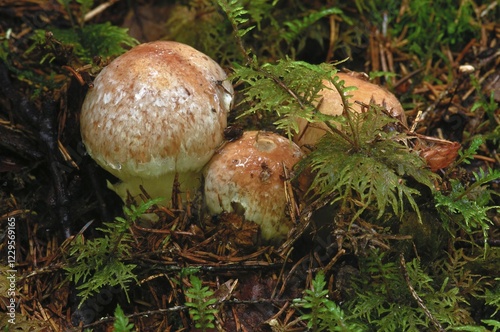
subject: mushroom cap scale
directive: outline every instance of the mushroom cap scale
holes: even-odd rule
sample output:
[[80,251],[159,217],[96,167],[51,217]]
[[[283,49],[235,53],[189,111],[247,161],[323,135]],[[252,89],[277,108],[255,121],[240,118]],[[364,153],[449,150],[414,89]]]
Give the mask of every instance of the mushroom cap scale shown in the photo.
[[226,126],[227,116],[232,101],[233,89],[222,68],[206,55],[189,46],[175,42],[162,41],[143,44],[136,47],[112,61],[95,79],[93,88],[89,90],[82,107],[81,120],[82,139],[89,153],[97,163],[123,181],[132,178],[156,178],[166,173],[198,171],[209,161],[215,149],[223,141],[223,130]]
[[233,212],[243,216],[248,220],[260,225],[261,237],[266,241],[278,241],[284,238],[294,223],[286,217],[285,213],[287,202],[284,185],[285,177],[283,166],[290,170],[303,155],[299,147],[284,137],[270,132],[258,131],[244,132],[240,139],[228,143],[216,153],[204,171],[205,181],[205,200],[208,208],[212,214],[218,214],[222,212]]

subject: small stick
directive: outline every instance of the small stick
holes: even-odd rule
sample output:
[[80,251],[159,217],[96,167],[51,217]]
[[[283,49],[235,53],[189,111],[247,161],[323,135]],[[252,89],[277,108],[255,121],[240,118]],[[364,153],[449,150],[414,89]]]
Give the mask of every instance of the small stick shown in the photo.
[[432,314],[429,309],[425,306],[424,302],[420,296],[417,293],[413,287],[410,280],[407,269],[406,269],[404,256],[401,252],[400,257],[400,263],[401,269],[407,285],[409,289],[411,294],[417,302],[418,306],[423,310],[425,314],[435,327],[437,331],[441,332],[445,331],[439,322]]
[[110,0],[110,1],[103,3],[98,6],[92,10],[87,13],[84,17],[84,21],[87,22],[104,11],[115,3],[119,1],[120,0]]
[[410,130],[411,133],[414,133],[418,124],[422,119],[423,118],[422,116],[423,112],[420,110],[419,110]]

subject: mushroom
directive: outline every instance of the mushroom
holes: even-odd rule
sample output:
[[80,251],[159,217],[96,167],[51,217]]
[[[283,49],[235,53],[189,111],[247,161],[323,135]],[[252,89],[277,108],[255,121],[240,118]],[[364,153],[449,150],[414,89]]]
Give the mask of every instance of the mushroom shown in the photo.
[[[345,87],[355,86],[357,89],[349,92],[353,111],[358,112],[363,112],[364,106],[373,103],[383,107],[394,117],[400,119],[403,124],[406,124],[405,114],[402,106],[396,97],[391,93],[382,87],[360,78],[358,73],[342,73],[340,72],[335,74],[345,82]],[[341,97],[337,89],[329,82],[324,82],[326,88],[319,92],[319,96],[321,99],[318,109],[321,113],[334,116],[338,115],[342,115],[344,109]],[[315,145],[329,128],[323,123],[309,123],[303,119],[299,119],[298,123],[299,127],[299,133],[295,135],[294,140],[299,146],[311,145]]]
[[103,168],[121,180],[113,189],[125,200],[128,191],[134,196],[140,194],[140,184],[151,197],[163,197],[170,201],[173,181],[176,173],[182,190],[196,190],[201,184],[200,177],[203,166],[210,160],[216,148],[223,140],[223,131],[227,124],[227,116],[233,100],[233,89],[223,69],[214,61],[204,54],[187,45],[170,41],[158,41],[139,45],[117,58],[101,71],[85,98],[82,108],[80,121],[82,139],[90,156]]
[[286,178],[285,169],[290,170],[301,158],[303,154],[298,146],[286,138],[272,132],[258,131],[249,131],[244,133],[240,139],[225,144],[214,156],[204,170],[204,194],[207,207],[212,214],[219,214],[223,212],[230,212],[235,213],[259,225],[261,238],[267,242],[278,242],[285,238],[294,223],[286,216],[287,198],[285,191],[285,182]]

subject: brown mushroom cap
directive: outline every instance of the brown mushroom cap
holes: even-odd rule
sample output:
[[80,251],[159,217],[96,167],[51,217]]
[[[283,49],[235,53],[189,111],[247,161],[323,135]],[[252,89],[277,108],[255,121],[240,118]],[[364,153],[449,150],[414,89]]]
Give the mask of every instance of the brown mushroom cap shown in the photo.
[[[349,99],[352,104],[352,109],[356,112],[362,112],[364,107],[355,101],[367,105],[373,103],[383,107],[394,117],[399,119],[406,124],[406,119],[403,107],[397,98],[387,90],[380,86],[369,82],[352,74],[338,72],[336,75],[345,82],[345,87],[355,86],[358,89],[348,92],[353,96]],[[299,146],[310,145],[315,145],[328,129],[326,125],[322,123],[309,123],[303,119],[299,119],[299,133],[295,136],[294,140]],[[341,97],[336,88],[329,82],[324,82],[326,88],[320,92],[321,103],[318,108],[321,113],[329,115],[342,115],[343,111],[343,105]]]
[[[223,69],[209,57],[189,46],[180,43],[168,41],[158,41],[139,45],[117,58],[104,68],[96,78],[83,103],[81,115],[81,129],[82,139],[90,155],[102,167],[123,181],[133,183],[132,188],[125,188],[137,193],[137,185],[149,182],[157,182],[167,174],[199,172],[212,156],[215,149],[223,140],[223,130],[226,126],[227,117],[232,101],[233,89]],[[162,196],[168,196],[169,192],[162,189]],[[167,189],[172,183],[162,183]]]
[[233,212],[244,216],[246,220],[252,221],[260,225],[262,240],[275,242],[281,240],[286,236],[293,224],[286,216],[286,209],[287,203],[284,186],[285,176],[283,166],[290,170],[303,155],[299,147],[284,137],[274,133],[262,131],[250,131],[244,133],[241,138],[233,142],[228,142],[222,149],[217,152],[204,170],[205,182],[204,192],[207,206],[212,214],[218,214],[222,212]]

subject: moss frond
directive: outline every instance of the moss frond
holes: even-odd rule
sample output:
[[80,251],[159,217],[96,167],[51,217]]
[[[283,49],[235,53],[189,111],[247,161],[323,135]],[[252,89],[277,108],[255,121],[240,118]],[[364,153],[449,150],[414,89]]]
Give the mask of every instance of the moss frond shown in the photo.
[[47,32],[52,33],[55,40],[70,48],[81,64],[88,64],[92,63],[95,56],[99,56],[104,59],[122,54],[126,51],[126,47],[137,45],[139,42],[127,34],[127,29],[114,26],[107,22],[100,24],[87,25],[82,28],[63,29],[59,28],[40,29],[35,31],[32,40],[39,45],[45,45],[47,42]]
[[[332,204],[338,202],[343,206],[356,211],[354,219],[367,209],[377,211],[377,218],[381,217],[389,206],[396,215],[402,217],[406,202],[419,214],[419,208],[414,197],[420,195],[420,191],[408,185],[408,181],[412,179],[431,189],[433,188],[432,181],[436,176],[426,168],[425,161],[401,142],[405,140],[405,135],[394,131],[387,131],[383,128],[396,121],[376,107],[371,107],[370,111],[363,113],[357,113],[348,111],[351,124],[343,123],[340,131],[346,133],[348,137],[358,137],[358,146],[354,146],[352,141],[348,140],[336,132],[328,133],[322,138],[315,149],[298,165],[301,170],[310,167],[314,175],[310,193],[320,198],[334,196]],[[356,129],[356,136],[351,132]]]
[[265,112],[272,117],[276,117],[275,124],[278,129],[284,131],[289,138],[298,132],[297,118],[303,118],[310,122],[325,121],[339,121],[341,118],[328,116],[318,112],[315,105],[320,101],[318,95],[321,89],[326,88],[324,82],[332,80],[335,76],[336,70],[333,65],[327,64],[315,65],[300,61],[294,61],[290,59],[285,59],[274,63],[267,63],[261,66],[244,66],[236,65],[232,78],[239,84],[246,84],[243,92],[244,98],[240,106],[246,107],[240,117],[259,112]]
[[82,235],[78,235],[71,244],[67,258],[70,264],[65,269],[67,273],[67,278],[76,284],[81,300],[80,304],[90,297],[98,293],[104,286],[118,286],[125,291],[127,296],[128,287],[132,281],[137,281],[137,277],[133,270],[137,266],[126,262],[130,257],[131,252],[132,234],[128,231],[132,224],[148,209],[162,199],[157,199],[142,204],[138,207],[132,206],[129,208],[125,207],[124,211],[127,218],[118,217],[112,222],[104,223],[104,227],[97,229],[103,232],[103,236],[90,240],[85,240]]
[[202,285],[201,279],[191,274],[190,278],[191,286],[185,293],[186,297],[191,301],[186,303],[190,313],[195,323],[195,327],[203,330],[204,331],[208,328],[214,328],[215,314],[219,311],[212,306],[218,301],[214,296],[214,292],[207,287]]

